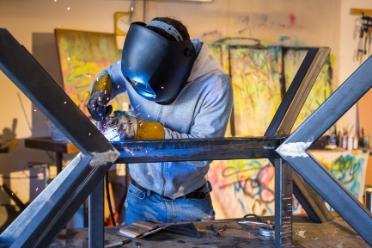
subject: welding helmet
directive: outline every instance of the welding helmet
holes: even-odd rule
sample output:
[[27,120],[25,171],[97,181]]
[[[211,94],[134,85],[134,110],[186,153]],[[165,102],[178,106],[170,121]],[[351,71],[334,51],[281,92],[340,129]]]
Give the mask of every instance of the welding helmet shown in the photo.
[[[169,104],[174,101],[178,94],[186,83],[191,71],[194,62],[196,58],[196,53],[193,45],[191,41],[181,39],[171,40],[149,28],[145,23],[137,22],[131,24],[124,43],[121,65],[121,69],[123,74],[138,94],[147,99],[162,104]],[[154,25],[167,25],[156,21]],[[172,26],[168,25],[168,31],[171,31]]]

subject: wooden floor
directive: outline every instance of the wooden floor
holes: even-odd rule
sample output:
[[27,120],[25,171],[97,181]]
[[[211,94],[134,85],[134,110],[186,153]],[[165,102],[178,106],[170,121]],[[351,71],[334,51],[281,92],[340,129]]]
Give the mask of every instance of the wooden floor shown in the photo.
[[[195,224],[200,234],[200,238],[195,238],[173,234],[164,231],[154,234],[150,237],[143,239],[137,239],[129,240],[128,243],[117,247],[145,248],[150,247],[156,248],[173,247],[205,248],[206,247],[274,247],[273,240],[263,240],[258,234],[258,230],[255,228],[243,226],[237,223],[237,220],[227,220],[225,221],[219,221],[197,222]],[[369,247],[342,219],[337,218],[333,221],[328,223],[318,224],[311,223],[301,220],[296,220],[293,227],[294,233],[294,247],[307,247],[322,248],[320,247],[350,248]],[[87,230],[83,229],[75,230],[63,230],[49,247],[87,247]],[[116,234],[117,228],[106,228],[105,240],[107,244],[123,240],[124,239]],[[210,229],[211,223],[216,230],[225,226],[225,230],[221,234],[216,236]]]

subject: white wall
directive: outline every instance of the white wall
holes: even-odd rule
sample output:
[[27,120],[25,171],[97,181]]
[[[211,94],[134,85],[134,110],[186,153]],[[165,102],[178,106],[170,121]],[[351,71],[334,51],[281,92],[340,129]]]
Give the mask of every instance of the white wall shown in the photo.
[[[48,32],[52,33],[55,28],[66,28],[107,32],[113,32],[113,13],[116,11],[121,11],[125,10],[129,2],[103,0],[99,1],[95,0],[80,0],[76,1],[68,0],[59,0],[55,3],[54,0],[19,0],[15,1],[9,0],[0,0],[0,27],[5,27],[14,35],[16,39],[26,47],[30,52],[32,46],[31,41],[33,32]],[[0,104],[1,108],[0,123],[0,130],[10,125],[13,118],[18,118],[18,126],[17,133],[18,137],[28,137],[31,133],[27,125],[26,117],[31,124],[31,117],[32,113],[30,101],[1,73],[0,74]],[[21,95],[22,100],[25,104],[26,116],[23,112],[20,105],[17,93]],[[70,11],[66,10],[70,6]]]
[[[201,36],[205,33],[216,31],[222,36],[249,36],[261,39],[268,43],[278,43],[281,36],[288,36],[292,38],[285,44],[291,44],[309,46],[330,46],[336,59],[335,69],[337,73],[339,57],[340,41],[340,28],[341,2],[337,0],[312,0],[215,0],[214,2],[205,4],[180,2],[174,3],[168,1],[149,2],[147,6],[147,19],[157,16],[168,16],[175,17],[184,22],[189,29],[192,36]],[[0,27],[6,27],[30,52],[32,47],[31,40],[33,32],[47,32],[52,33],[55,28],[62,28],[108,32],[113,32],[113,14],[117,11],[128,11],[130,1],[111,0],[53,0],[0,0]],[[13,117],[18,119],[17,137],[28,137],[31,133],[27,125],[27,121],[31,123],[32,110],[30,101],[0,72],[0,131],[5,127],[10,127]],[[21,162],[14,152],[0,159],[0,170],[4,171],[5,166],[8,172],[26,169],[26,160],[38,160],[46,154],[29,150]],[[35,189],[24,190],[24,185],[29,183],[22,181],[14,181],[11,188],[21,193],[21,199],[28,200],[28,191],[35,191]],[[142,20],[142,1],[136,1],[134,20]],[[19,94],[25,106],[26,115],[23,112],[17,94]],[[25,153],[24,149],[20,147],[17,154]],[[246,29],[242,34],[238,34],[238,30]],[[217,36],[207,36],[206,39],[211,39]]]
[[[200,36],[204,33],[216,30],[220,32],[222,36],[237,35],[239,30],[249,27],[242,35],[247,35],[262,39],[270,43],[277,42],[281,36],[292,36],[290,43],[293,44],[313,46],[330,46],[337,59],[339,46],[339,13],[340,4],[338,0],[317,0],[313,1],[301,0],[215,0],[214,2],[204,4],[180,2],[176,3],[168,2],[149,2],[147,7],[148,11],[147,18],[158,16],[173,16],[183,21],[188,27],[193,36]],[[129,1],[111,0],[53,0],[0,0],[0,26],[8,29],[27,49],[31,50],[31,32],[53,32],[54,28],[65,28],[109,32],[113,32],[113,12],[118,11],[127,11],[129,6]],[[17,133],[19,137],[26,137],[31,135],[25,117],[31,124],[31,105],[27,98],[21,94],[26,110],[26,118],[22,111],[17,95],[18,91],[15,87],[5,76],[0,73],[0,106],[8,106],[3,108],[0,117],[0,130],[5,127],[9,127],[13,118],[18,118],[18,126]],[[137,20],[142,18],[142,2],[137,1],[135,15]],[[294,18],[292,22],[288,19],[291,14]]]
[[[359,17],[350,14],[350,8],[359,8],[372,9],[372,0],[342,0],[341,3],[340,14],[341,18],[340,23],[340,48],[339,59],[340,63],[339,70],[339,83],[341,83],[360,65],[361,61],[356,58],[356,53],[358,45],[359,26]],[[371,89],[359,104],[359,109],[361,121],[361,126],[364,127],[369,135],[372,135],[372,93]],[[355,125],[356,113],[356,107],[354,107],[340,120],[340,125],[348,127],[351,127]]]

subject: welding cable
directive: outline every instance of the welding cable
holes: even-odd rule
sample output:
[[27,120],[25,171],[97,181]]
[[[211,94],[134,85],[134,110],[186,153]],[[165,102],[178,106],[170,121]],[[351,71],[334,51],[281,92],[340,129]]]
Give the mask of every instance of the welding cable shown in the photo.
[[107,197],[108,206],[110,214],[110,216],[113,226],[116,226],[116,224],[113,212],[111,199],[109,189],[109,176],[108,171],[105,176],[106,195]]
[[265,222],[262,217],[255,214],[247,214],[242,218],[246,219],[253,218],[257,221],[261,222]]

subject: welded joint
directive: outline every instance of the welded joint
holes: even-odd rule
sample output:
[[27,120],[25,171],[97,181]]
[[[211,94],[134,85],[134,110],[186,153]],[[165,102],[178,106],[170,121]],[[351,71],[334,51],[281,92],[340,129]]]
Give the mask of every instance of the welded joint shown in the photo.
[[90,160],[90,165],[94,167],[104,165],[109,163],[113,163],[119,158],[120,154],[120,153],[117,149],[113,148],[115,149],[111,149],[105,152],[97,153],[98,152],[93,152],[92,155],[93,156],[91,162]]
[[294,142],[290,143],[284,143],[277,148],[276,151],[278,153],[283,157],[309,157],[309,156],[306,151],[310,146],[313,143],[311,142]]

